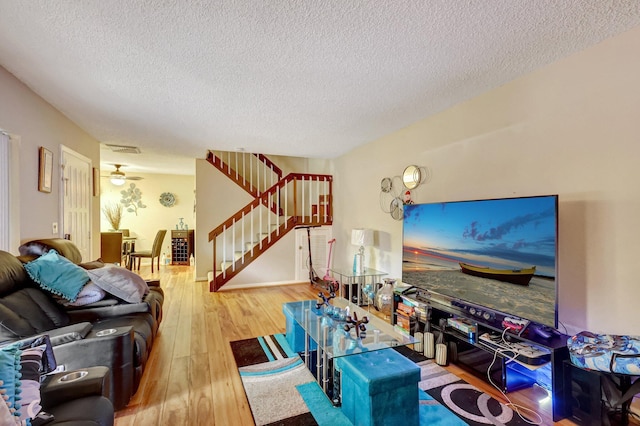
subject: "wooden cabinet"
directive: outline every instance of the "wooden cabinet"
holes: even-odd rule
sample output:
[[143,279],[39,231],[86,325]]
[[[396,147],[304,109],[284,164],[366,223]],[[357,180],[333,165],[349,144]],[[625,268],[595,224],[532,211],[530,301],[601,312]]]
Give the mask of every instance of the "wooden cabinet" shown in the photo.
[[194,255],[194,230],[171,230],[171,263],[175,265],[189,265],[191,255]]

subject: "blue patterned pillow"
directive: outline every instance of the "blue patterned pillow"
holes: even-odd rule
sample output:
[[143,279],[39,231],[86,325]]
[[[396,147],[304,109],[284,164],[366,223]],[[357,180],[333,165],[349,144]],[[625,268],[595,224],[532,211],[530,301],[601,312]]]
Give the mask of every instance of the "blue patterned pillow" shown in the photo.
[[20,371],[21,367],[21,352],[16,345],[11,345],[0,348],[0,390],[4,391],[3,394],[9,398],[5,401],[8,407],[16,410],[12,413],[17,419],[21,415],[20,411],[21,375]]
[[42,371],[42,358],[47,346],[43,344],[39,346],[26,348],[22,350],[20,357],[21,369],[21,398],[20,405],[21,403],[20,416],[21,420],[34,419],[41,410],[40,375]]
[[64,257],[59,255],[55,250],[51,249],[46,253],[34,260],[25,264],[24,267],[33,281],[39,284],[41,288],[52,293],[62,297],[72,302],[76,300],[83,286],[90,280],[86,270],[68,260]]

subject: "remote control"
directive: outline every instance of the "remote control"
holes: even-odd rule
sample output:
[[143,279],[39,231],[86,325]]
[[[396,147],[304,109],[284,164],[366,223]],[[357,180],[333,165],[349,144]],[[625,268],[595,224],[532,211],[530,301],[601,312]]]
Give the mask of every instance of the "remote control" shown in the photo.
[[534,333],[541,337],[545,339],[549,339],[553,336],[554,332],[553,330],[548,327],[542,326],[537,326],[533,328]]

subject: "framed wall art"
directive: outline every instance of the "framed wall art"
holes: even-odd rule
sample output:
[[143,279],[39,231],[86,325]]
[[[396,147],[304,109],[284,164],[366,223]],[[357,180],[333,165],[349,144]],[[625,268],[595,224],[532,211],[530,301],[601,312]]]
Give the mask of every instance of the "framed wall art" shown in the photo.
[[52,189],[53,156],[53,153],[49,150],[43,147],[39,147],[39,165],[38,188],[40,192],[50,193]]
[[100,194],[100,173],[99,169],[94,167],[93,170],[93,196],[99,196]]

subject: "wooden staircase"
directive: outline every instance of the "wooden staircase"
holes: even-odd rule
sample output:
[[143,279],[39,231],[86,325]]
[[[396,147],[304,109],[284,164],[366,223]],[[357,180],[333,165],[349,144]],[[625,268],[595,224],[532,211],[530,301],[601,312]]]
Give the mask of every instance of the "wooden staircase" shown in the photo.
[[278,167],[265,156],[261,154],[250,154],[239,152],[208,151],[207,161],[229,178],[253,197],[257,197],[266,189],[274,184],[282,178],[283,171]]
[[210,150],[207,160],[244,190],[255,198],[209,233],[209,240],[213,245],[213,278],[210,282],[210,291],[217,291],[230,280],[297,226],[308,225],[330,225],[332,221],[332,175],[291,173],[282,178],[282,171],[265,156],[260,154],[236,153],[217,153]]

